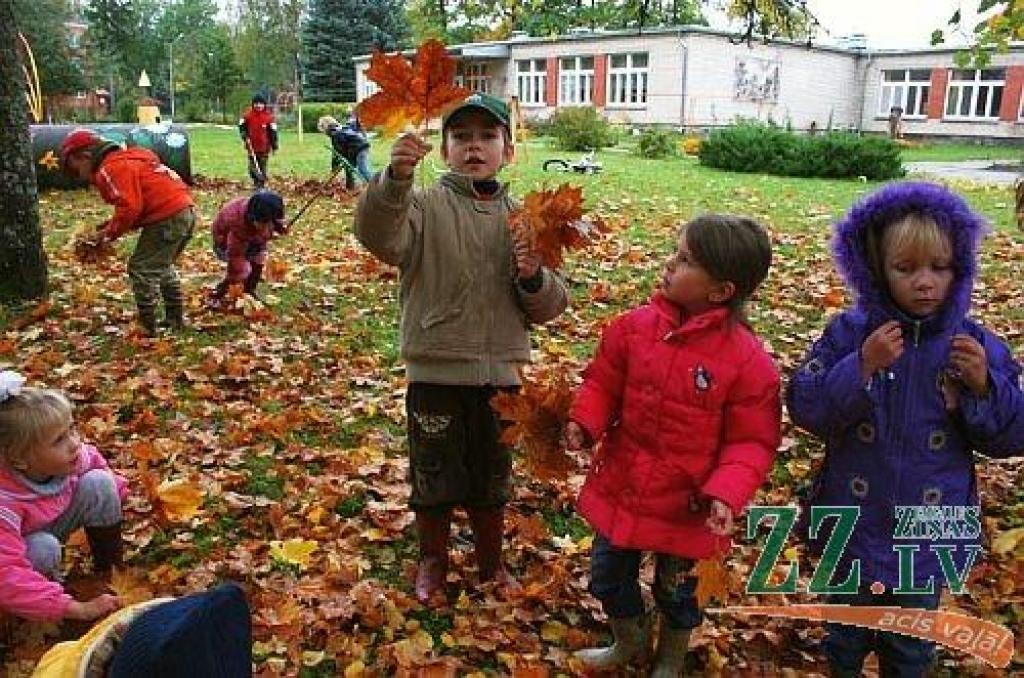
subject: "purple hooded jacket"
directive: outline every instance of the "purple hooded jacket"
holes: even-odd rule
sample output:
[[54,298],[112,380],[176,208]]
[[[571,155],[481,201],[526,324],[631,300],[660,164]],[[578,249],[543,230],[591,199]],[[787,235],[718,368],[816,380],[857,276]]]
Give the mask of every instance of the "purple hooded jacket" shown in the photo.
[[[855,306],[835,316],[791,379],[786,401],[793,423],[826,441],[826,460],[810,496],[810,506],[860,506],[860,517],[839,564],[839,584],[853,559],[860,559],[862,586],[878,581],[890,589],[898,583],[898,557],[894,544],[916,544],[913,579],[918,587],[934,576],[936,586],[947,584],[938,559],[930,545],[954,544],[953,558],[961,574],[968,554],[965,546],[980,543],[978,538],[894,539],[897,506],[978,507],[972,450],[995,458],[1024,453],[1024,393],[1021,386],[1021,370],[1003,341],[967,317],[976,269],[977,244],[985,228],[982,219],[959,197],[938,185],[908,182],[889,185],[856,204],[835,229],[833,248],[838,269],[857,296]],[[931,217],[952,239],[954,278],[942,310],[926,318],[910,317],[895,306],[884,284],[873,275],[867,252],[867,232],[892,223],[912,211]],[[969,334],[983,345],[988,359],[990,392],[981,399],[962,386],[959,409],[947,413],[938,381],[949,361],[952,335]],[[865,384],[860,375],[860,347],[869,334],[891,318],[903,325],[904,353],[889,369],[877,372]]]

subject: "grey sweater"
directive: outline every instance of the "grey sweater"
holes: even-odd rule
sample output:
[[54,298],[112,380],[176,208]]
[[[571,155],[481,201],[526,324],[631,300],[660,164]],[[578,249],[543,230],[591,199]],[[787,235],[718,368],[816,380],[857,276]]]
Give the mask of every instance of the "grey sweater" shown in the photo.
[[528,292],[516,283],[513,250],[507,221],[511,203],[505,184],[489,199],[482,199],[475,191],[470,178],[452,173],[442,176],[437,184],[422,191],[412,189],[412,180],[394,180],[386,169],[373,179],[360,199],[355,216],[355,232],[360,242],[381,261],[400,267],[401,347],[409,381],[445,384],[506,386],[519,384],[518,367],[530,360],[529,323],[543,323],[558,316],[569,304],[565,283],[555,272],[543,269],[543,285],[535,292]]

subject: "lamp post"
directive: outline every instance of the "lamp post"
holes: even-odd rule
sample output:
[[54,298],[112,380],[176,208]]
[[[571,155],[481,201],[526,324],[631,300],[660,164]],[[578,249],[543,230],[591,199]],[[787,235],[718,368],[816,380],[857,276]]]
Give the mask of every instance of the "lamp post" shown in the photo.
[[185,34],[177,34],[169,43],[169,81],[170,103],[170,108],[171,120],[173,121],[175,117],[175,88],[173,67],[174,69],[173,51],[174,43]]

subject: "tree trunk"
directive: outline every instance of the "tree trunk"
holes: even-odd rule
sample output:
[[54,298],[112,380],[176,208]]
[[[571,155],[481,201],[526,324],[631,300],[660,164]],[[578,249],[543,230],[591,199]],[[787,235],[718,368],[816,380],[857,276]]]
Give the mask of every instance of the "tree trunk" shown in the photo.
[[27,86],[19,52],[19,44],[12,3],[0,1],[0,303],[38,298],[44,296],[47,290],[47,268],[39,221],[37,187],[29,129],[28,106],[26,96]]
[[448,28],[447,15],[446,8],[446,4],[445,0],[438,0],[437,5],[442,33],[446,35]]

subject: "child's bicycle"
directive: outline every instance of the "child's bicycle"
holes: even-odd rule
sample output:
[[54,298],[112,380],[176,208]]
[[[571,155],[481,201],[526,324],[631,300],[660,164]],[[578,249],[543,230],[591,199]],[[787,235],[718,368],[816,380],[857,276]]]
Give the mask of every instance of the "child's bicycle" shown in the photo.
[[594,158],[595,154],[595,150],[590,150],[574,163],[558,158],[545,160],[542,166],[544,171],[552,171],[567,172],[571,171],[587,175],[600,173],[603,169],[602,164]]

